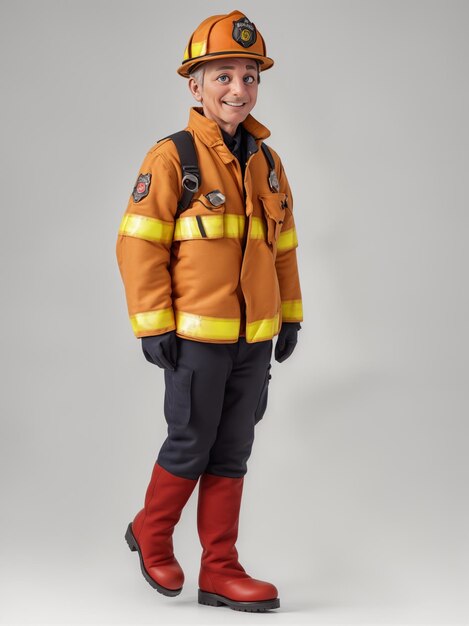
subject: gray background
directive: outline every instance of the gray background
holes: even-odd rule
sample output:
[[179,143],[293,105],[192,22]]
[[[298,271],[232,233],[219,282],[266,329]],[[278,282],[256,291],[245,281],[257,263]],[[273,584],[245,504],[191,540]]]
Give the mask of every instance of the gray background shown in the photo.
[[[468,453],[468,305],[467,282],[468,192],[468,3],[455,1],[200,2],[2,1],[1,16],[2,321],[0,619],[7,623],[256,623],[272,619],[279,623],[468,623]],[[185,127],[192,100],[184,80],[175,73],[190,33],[206,16],[238,9],[245,11],[264,36],[275,66],[263,75],[255,116],[273,131],[269,144],[280,152],[294,193],[305,319],[295,354],[283,364],[273,363],[268,412],[258,427],[245,485],[238,547],[241,561],[251,574],[277,584],[282,606],[274,618],[196,605],[199,545],[195,527],[196,494],[189,501],[175,535],[176,552],[186,572],[186,586],[178,599],[165,598],[148,587],[123,539],[126,526],[140,508],[156,455],[165,435],[162,371],[146,362],[130,327],[115,255],[116,233],[143,156],[158,138]]]

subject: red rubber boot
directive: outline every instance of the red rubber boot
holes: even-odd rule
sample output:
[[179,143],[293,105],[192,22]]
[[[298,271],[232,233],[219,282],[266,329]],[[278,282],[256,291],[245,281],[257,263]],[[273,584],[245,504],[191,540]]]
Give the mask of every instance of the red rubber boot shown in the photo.
[[181,592],[184,580],[184,573],[173,553],[173,542],[172,538],[174,527],[180,518],[182,510],[193,491],[198,479],[193,480],[176,476],[168,472],[160,464],[155,463],[150,483],[147,488],[144,507],[128,526],[125,537],[130,549],[139,553],[141,568],[143,575],[150,585],[166,596],[176,596]]
[[198,600],[200,604],[215,606],[226,605],[235,610],[255,612],[278,608],[280,604],[276,587],[272,584],[250,577],[239,563],[237,550],[235,546],[238,534],[238,525],[244,478],[229,478],[204,473],[200,479],[197,517],[199,537],[203,549],[199,579],[199,589]]

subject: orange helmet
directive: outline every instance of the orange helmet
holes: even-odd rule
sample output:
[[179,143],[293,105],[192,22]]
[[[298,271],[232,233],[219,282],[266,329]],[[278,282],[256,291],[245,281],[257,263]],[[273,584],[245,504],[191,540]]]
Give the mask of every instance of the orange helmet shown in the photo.
[[274,61],[267,56],[264,40],[255,26],[242,12],[235,10],[228,14],[211,16],[202,22],[193,33],[186,48],[181,66],[176,70],[181,76],[187,77],[197,64],[217,58],[243,57],[256,59],[260,64],[260,72],[273,67]]

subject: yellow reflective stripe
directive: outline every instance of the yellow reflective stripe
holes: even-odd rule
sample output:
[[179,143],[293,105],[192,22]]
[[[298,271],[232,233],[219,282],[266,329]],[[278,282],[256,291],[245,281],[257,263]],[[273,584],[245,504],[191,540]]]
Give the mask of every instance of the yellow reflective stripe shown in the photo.
[[206,40],[202,41],[196,42],[191,42],[191,54],[192,52],[191,58],[195,58],[203,55],[206,54]]
[[272,338],[279,330],[279,313],[275,317],[264,319],[249,323],[246,326],[246,341],[251,342],[266,340]]
[[255,239],[266,239],[266,228],[265,223],[263,218],[253,217],[251,218],[252,226],[251,224],[250,238]]
[[241,215],[231,214],[224,214],[224,237],[240,238],[244,235],[245,222],[245,216]]
[[[244,232],[245,216],[233,214],[219,214],[217,215],[204,215],[200,216],[207,238],[220,238],[224,237],[237,238],[241,238]],[[180,217],[176,222],[173,240],[199,239],[203,238],[199,226],[196,216]]]
[[139,238],[150,241],[156,241],[164,243],[171,243],[173,231],[173,223],[169,222],[165,222],[157,219],[136,214],[126,213],[123,218],[120,225],[119,234]]
[[296,300],[290,300],[282,301],[282,316],[285,321],[294,320],[303,321],[303,316],[302,299]]
[[240,325],[240,320],[237,318],[222,318],[203,316],[179,311],[175,311],[177,331],[192,337],[207,339],[237,340],[239,335]]
[[[176,220],[173,240],[200,239],[204,238],[201,233],[197,219],[194,215],[189,217],[183,217]],[[219,238],[223,237],[224,229],[223,213],[217,215],[206,215],[200,216],[207,238]]]
[[202,238],[199,227],[195,218],[191,217],[187,218],[178,218],[175,223],[175,228],[173,238],[173,240],[177,240],[198,238]]
[[298,246],[298,243],[296,229],[295,227],[287,230],[281,233],[278,240],[277,248],[278,252],[287,250],[292,249]]
[[[217,215],[204,215],[200,216],[207,238],[220,238],[224,237],[235,238],[242,238],[244,232],[246,216],[235,214],[219,214]],[[175,223],[173,240],[178,240],[203,239],[196,216],[178,218]],[[280,235],[277,248],[280,251],[287,250],[298,245],[295,227],[286,231]],[[255,217],[251,217],[251,223],[250,239],[266,239],[266,226],[263,218]]]
[[223,214],[218,215],[206,215],[200,216],[207,238],[219,238],[223,237],[224,231],[224,225]]
[[159,310],[138,313],[130,316],[131,325],[135,334],[146,331],[160,331],[175,326],[174,319],[174,315],[172,307]]

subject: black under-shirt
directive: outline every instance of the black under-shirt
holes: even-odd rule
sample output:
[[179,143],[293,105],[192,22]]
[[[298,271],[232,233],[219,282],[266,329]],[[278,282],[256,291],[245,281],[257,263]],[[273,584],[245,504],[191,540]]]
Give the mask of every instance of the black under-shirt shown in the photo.
[[246,162],[246,132],[242,124],[240,123],[237,128],[235,134],[232,136],[220,128],[224,141],[229,149],[239,161],[244,179],[244,175]]

